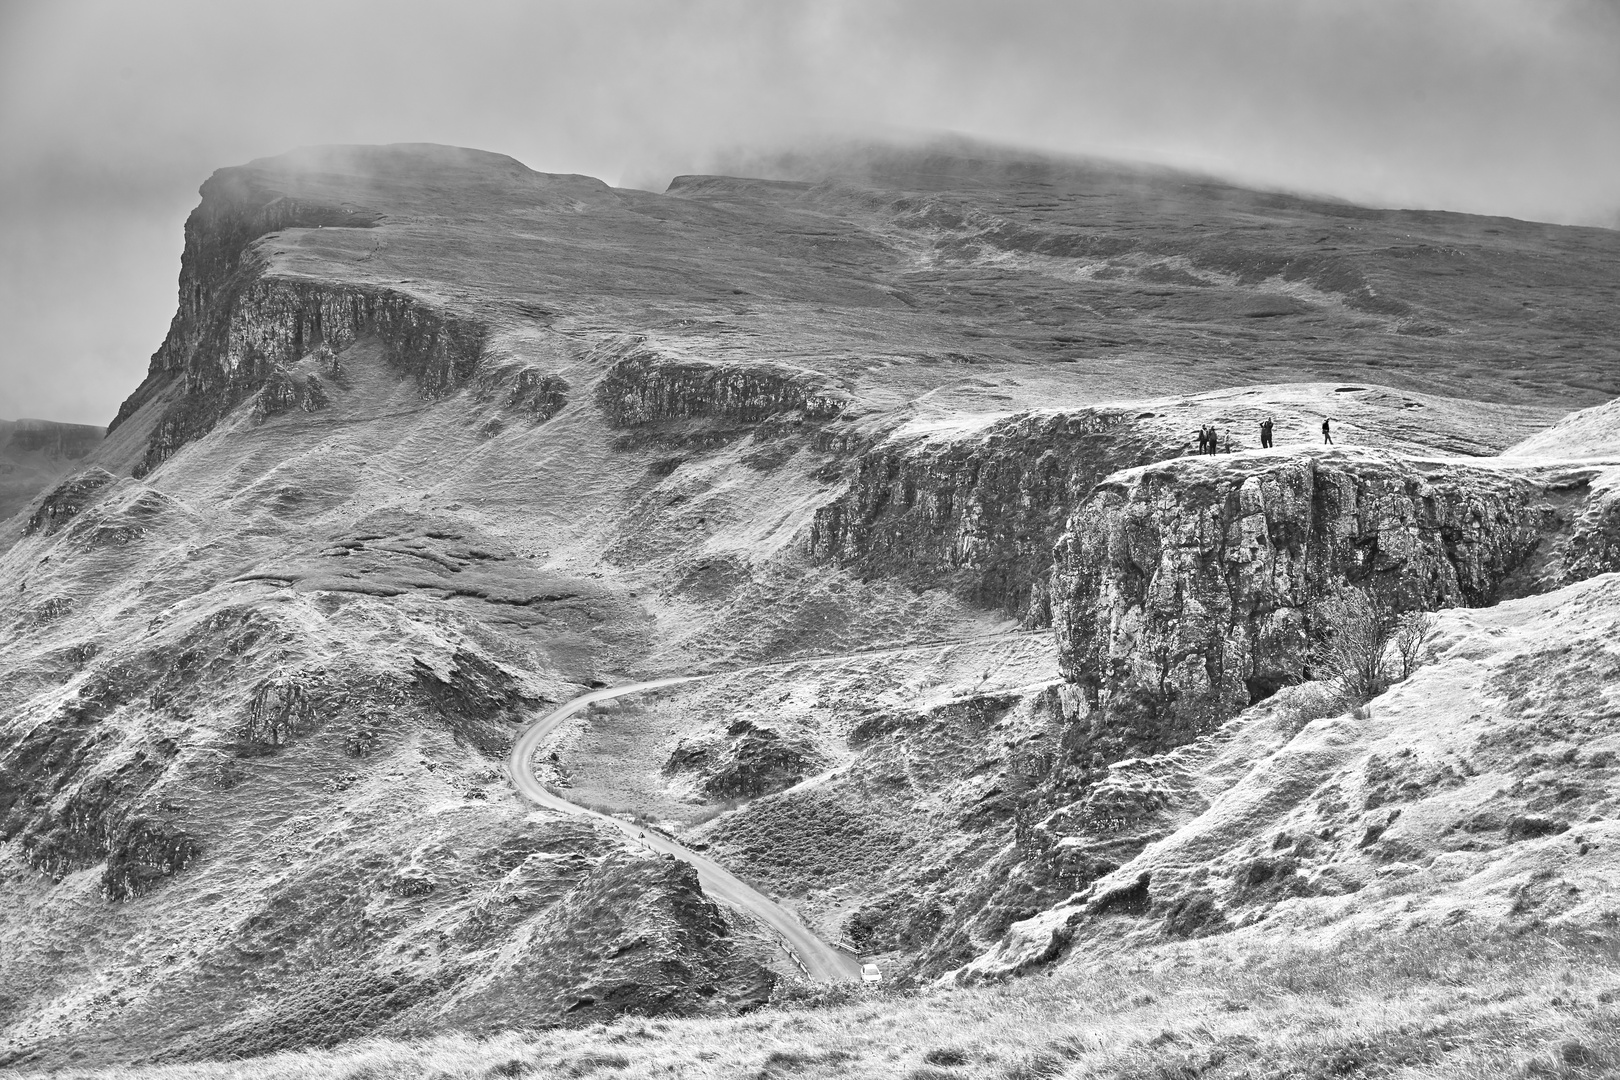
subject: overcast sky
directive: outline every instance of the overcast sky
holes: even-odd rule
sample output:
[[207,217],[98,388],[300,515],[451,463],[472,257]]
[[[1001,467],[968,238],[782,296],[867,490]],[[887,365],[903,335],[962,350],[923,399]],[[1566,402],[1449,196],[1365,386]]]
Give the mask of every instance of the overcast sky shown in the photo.
[[314,142],[438,141],[505,152],[540,170],[590,173],[614,183],[660,180],[734,148],[879,132],[951,131],[1034,148],[1186,165],[1253,183],[1334,194],[1378,205],[1433,207],[1577,223],[1620,224],[1620,0],[1161,0],[712,2],[679,0],[427,4],[284,0],[271,4],[0,0],[0,419],[27,416],[104,424],[140,379],[174,309],[182,223],[212,169]]

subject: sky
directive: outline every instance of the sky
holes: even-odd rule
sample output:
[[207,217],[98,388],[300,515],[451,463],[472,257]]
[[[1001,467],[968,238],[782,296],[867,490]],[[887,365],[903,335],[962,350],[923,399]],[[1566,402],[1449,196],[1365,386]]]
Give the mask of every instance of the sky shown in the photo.
[[614,183],[649,187],[738,153],[844,139],[953,133],[1054,153],[1096,155],[1182,166],[1261,186],[1344,197],[1373,205],[1444,209],[1620,227],[1620,0],[757,0],[751,3],[669,0],[305,2],[0,0],[0,415],[105,424],[140,380],[173,315],[184,219],[212,170],[312,143],[433,141],[504,152],[541,171],[588,173]]

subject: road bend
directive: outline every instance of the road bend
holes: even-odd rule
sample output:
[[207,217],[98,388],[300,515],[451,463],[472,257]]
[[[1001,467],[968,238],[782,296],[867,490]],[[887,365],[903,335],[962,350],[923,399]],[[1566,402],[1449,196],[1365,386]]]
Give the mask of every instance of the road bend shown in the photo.
[[788,947],[810,979],[827,983],[860,979],[860,960],[823,942],[789,912],[712,861],[692,851],[661,833],[573,804],[549,791],[535,778],[531,763],[539,744],[567,718],[595,702],[692,681],[708,676],[685,676],[639,682],[593,691],[570,701],[541,718],[521,735],[508,758],[508,769],[516,788],[529,800],[551,809],[577,816],[590,817],[613,826],[632,839],[656,851],[670,855],[694,867],[706,894],[757,918],[771,928]]
[[605,822],[650,849],[672,856],[694,867],[706,894],[760,919],[780,937],[809,978],[827,983],[860,979],[860,959],[819,939],[791,913],[711,860],[692,851],[662,833],[571,803],[547,789],[534,775],[531,762],[541,742],[566,719],[595,702],[723,675],[734,675],[807,663],[847,659],[1034,636],[1028,631],[1012,631],[965,638],[877,648],[834,656],[808,656],[769,662],[731,671],[661,678],[595,690],[575,698],[540,718],[520,735],[508,759],[509,774],[518,791],[533,802],[556,811]]

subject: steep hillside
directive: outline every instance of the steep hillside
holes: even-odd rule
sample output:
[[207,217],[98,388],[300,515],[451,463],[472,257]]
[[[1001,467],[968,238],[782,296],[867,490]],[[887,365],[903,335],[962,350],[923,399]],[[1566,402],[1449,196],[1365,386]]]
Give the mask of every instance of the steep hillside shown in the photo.
[[1262,924],[1270,934],[1314,934],[1318,940],[1466,924],[1477,933],[1554,926],[1611,936],[1620,901],[1620,797],[1615,767],[1620,747],[1620,574],[1608,573],[1581,584],[1491,608],[1449,611],[1440,620],[1433,663],[1355,713],[1313,719],[1285,699],[1256,707],[1175,751],[1114,764],[1108,782],[1130,791],[1146,813],[1124,825],[1134,831],[1157,822],[1140,854],[1051,910],[1013,928],[999,948],[961,971],[961,979],[1000,974],[1085,951],[1092,943],[1196,938]]
[[[0,1062],[230,1058],[379,1036],[591,1024],[626,1013],[724,1016],[762,1004],[794,962],[759,922],[704,895],[695,874],[604,827],[525,803],[506,780],[505,759],[523,726],[589,688],[667,674],[714,677],[580,712],[529,765],[553,791],[677,835],[790,906],[809,927],[908,978],[1008,970],[1060,955],[1077,895],[1132,917],[1193,892],[1103,892],[1202,809],[1163,769],[1206,792],[1278,739],[1309,670],[1313,601],[1336,587],[1375,584],[1404,606],[1485,605],[1585,580],[1617,567],[1612,461],[1492,456],[1620,388],[1613,288],[1620,233],[1368,209],[1248,192],[1184,176],[1069,163],[895,151],[781,180],[681,177],[661,196],[535,172],[501,155],[431,146],[312,148],[215,173],[187,224],[174,323],[105,438],[0,529]],[[1218,428],[1222,454],[1193,460],[1195,431]],[[1244,916],[1211,884],[1211,910],[1235,926]],[[1259,421],[1276,420],[1277,450],[1255,450]],[[1345,447],[1314,451],[1324,419]]]

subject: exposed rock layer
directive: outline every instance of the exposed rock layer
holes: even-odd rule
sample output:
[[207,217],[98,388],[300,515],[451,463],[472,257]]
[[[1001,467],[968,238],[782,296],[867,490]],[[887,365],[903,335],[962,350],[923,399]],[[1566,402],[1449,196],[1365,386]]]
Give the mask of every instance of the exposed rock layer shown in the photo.
[[[1130,471],[1108,479],[1071,520],[1058,547],[1053,580],[1055,621],[1065,674],[1092,710],[1092,735],[1135,745],[1171,746],[1199,734],[1280,687],[1310,677],[1312,647],[1324,635],[1318,606],[1345,585],[1378,593],[1395,611],[1481,605],[1608,569],[1600,542],[1582,541],[1577,564],[1548,555],[1572,546],[1569,516],[1555,505],[1557,483],[1538,471],[1414,460],[1372,452],[1186,460]],[[1577,540],[1593,529],[1576,527]]]
[[812,552],[870,577],[895,577],[921,589],[945,584],[965,598],[1002,609],[1037,627],[1050,621],[1046,585],[1054,545],[1072,509],[1102,476],[1182,452],[1174,436],[1136,421],[1130,411],[1089,409],[1012,416],[969,435],[900,435],[861,454],[845,495],[817,511],[808,541]]
[[262,236],[287,228],[366,227],[376,224],[376,215],[355,208],[327,206],[288,198],[264,186],[246,170],[222,170],[202,186],[203,200],[187,221],[180,279],[180,302],[165,342],[153,356],[146,380],[123,405],[108,430],[115,430],[163,388],[179,381],[178,394],[155,425],[136,474],[144,475],[188,442],[203,435],[242,400],[268,386],[260,411],[267,415],[295,405],[316,408],[325,400],[317,382],[312,386],[280,370],[321,345],[339,351],[360,337],[376,335],[388,363],[416,379],[424,396],[440,396],[464,382],[480,358],[487,330],[481,323],[404,292],[375,286],[276,278],[253,243]]
[[756,423],[781,412],[798,411],[810,419],[828,419],[841,413],[851,398],[822,373],[777,362],[720,362],[669,357],[639,342],[617,345],[619,355],[596,388],[597,401],[614,425],[624,427],[677,418],[711,417]]

